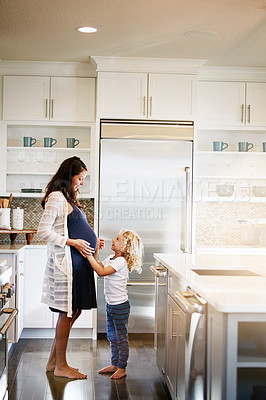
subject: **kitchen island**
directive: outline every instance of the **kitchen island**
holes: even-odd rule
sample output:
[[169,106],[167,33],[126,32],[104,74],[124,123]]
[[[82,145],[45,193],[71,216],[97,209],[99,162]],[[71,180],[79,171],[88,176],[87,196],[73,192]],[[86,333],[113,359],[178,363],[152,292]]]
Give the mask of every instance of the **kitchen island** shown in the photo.
[[[250,400],[255,392],[265,390],[266,380],[266,256],[215,255],[155,254],[156,262],[168,269],[168,291],[172,280],[177,280],[182,291],[189,288],[207,301],[206,333],[207,331],[206,388],[207,400]],[[179,337],[178,326],[176,330],[177,342],[182,340],[182,333]],[[171,324],[168,304],[168,314],[167,331]],[[166,334],[169,343],[172,337]],[[177,326],[180,320],[177,316]],[[187,364],[191,360],[186,360]]]

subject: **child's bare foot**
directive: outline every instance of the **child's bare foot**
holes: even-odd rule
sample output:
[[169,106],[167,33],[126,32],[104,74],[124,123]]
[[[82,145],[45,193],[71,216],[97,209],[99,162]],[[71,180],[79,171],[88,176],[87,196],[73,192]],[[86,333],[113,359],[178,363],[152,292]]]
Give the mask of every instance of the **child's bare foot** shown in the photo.
[[116,380],[120,379],[124,377],[126,377],[127,373],[126,375],[126,370],[124,369],[118,368],[115,373],[111,376],[111,379],[115,379]]
[[109,366],[104,368],[98,371],[99,374],[112,373],[116,372],[117,371],[117,367],[113,365],[111,365]]
[[57,367],[55,367],[54,374],[55,376],[68,378],[71,379],[86,379],[87,377],[87,375],[83,374],[68,366],[65,367],[61,369],[60,369]]

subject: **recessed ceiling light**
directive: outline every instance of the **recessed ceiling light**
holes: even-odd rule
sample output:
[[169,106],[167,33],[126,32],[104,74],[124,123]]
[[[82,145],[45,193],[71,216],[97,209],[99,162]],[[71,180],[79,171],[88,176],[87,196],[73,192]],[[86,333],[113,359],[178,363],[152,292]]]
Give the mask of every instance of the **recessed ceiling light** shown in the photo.
[[92,27],[82,26],[84,27],[79,27],[75,29],[78,31],[84,33],[93,33],[97,32],[98,29],[93,27]]
[[217,36],[217,32],[211,31],[200,31],[194,30],[196,31],[188,31],[184,33],[184,36],[190,38],[197,38],[212,37]]

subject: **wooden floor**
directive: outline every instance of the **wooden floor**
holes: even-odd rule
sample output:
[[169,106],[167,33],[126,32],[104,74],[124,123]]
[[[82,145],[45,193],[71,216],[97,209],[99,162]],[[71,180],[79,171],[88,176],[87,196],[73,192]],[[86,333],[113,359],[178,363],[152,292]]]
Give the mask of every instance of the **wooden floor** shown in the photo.
[[130,356],[127,369],[128,376],[118,381],[111,380],[109,376],[97,374],[98,369],[110,364],[110,351],[109,344],[105,338],[95,341],[88,339],[70,339],[68,347],[68,361],[71,366],[76,367],[82,372],[88,375],[87,380],[74,381],[64,378],[55,377],[53,373],[45,373],[45,367],[52,341],[48,339],[22,339],[12,347],[9,359],[9,400],[119,400],[170,400],[169,394],[159,375],[155,359],[155,352],[153,348],[152,338],[138,335],[130,338]]

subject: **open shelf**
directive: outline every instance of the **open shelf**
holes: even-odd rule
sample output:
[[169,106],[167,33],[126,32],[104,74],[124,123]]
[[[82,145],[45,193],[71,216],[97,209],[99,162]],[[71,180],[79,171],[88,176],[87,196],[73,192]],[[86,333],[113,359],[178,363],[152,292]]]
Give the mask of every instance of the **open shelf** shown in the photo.
[[[79,156],[86,165],[88,170],[83,191],[81,189],[82,198],[93,198],[92,189],[94,187],[92,171],[94,166],[94,155],[92,150],[94,149],[94,124],[90,124],[79,126],[75,125],[52,125],[10,124],[8,123],[6,127],[6,141],[7,147],[5,172],[6,182],[4,190],[8,193],[12,192],[15,197],[42,197],[46,186],[51,178],[55,173],[62,162],[67,158],[74,156]],[[36,143],[31,147],[23,147],[23,137],[32,137],[36,139]],[[44,147],[44,138],[49,137],[56,139],[57,143],[52,147]],[[73,148],[67,148],[67,138],[75,138],[79,140],[79,144]],[[21,193],[22,188],[42,189],[42,193]]]
[[39,151],[37,150],[46,151],[52,151],[56,150],[57,151],[75,152],[90,152],[91,150],[91,148],[79,147],[70,148],[64,147],[55,147],[57,146],[50,147],[32,146],[33,147],[15,146],[7,146],[7,150],[10,151],[18,150],[19,151]]
[[237,382],[238,380],[237,389],[237,400],[251,400],[254,393],[256,389],[254,388],[259,385],[260,387],[261,396],[257,399],[266,399],[266,368],[238,368],[237,375]]

